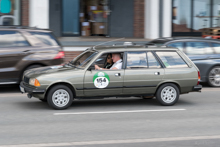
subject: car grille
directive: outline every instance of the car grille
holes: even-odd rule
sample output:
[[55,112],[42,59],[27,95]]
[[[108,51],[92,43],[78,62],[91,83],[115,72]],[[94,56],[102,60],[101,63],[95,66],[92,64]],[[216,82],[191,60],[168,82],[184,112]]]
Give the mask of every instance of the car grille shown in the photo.
[[24,80],[22,80],[26,83],[29,83],[29,78],[28,78],[24,76]]

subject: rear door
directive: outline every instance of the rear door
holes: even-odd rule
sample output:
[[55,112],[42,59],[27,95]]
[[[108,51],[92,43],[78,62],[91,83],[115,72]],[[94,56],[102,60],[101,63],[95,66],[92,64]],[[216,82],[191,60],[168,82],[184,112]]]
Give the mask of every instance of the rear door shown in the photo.
[[124,83],[123,94],[134,94],[134,95],[154,93],[158,84],[160,83],[163,78],[164,74],[164,70],[152,52],[140,51],[136,51],[132,52],[127,52],[127,61],[124,78]]
[[7,84],[14,83],[17,79],[18,81],[19,76],[18,73],[20,69],[17,69],[16,65],[26,56],[29,54],[30,48],[31,47],[27,40],[22,36],[22,34],[16,31],[0,31],[0,74],[0,84],[10,82]]

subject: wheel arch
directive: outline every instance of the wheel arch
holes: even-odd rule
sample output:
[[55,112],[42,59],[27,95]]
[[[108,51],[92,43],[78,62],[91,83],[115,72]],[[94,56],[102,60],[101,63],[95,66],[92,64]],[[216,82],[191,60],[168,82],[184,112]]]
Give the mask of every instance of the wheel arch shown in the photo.
[[177,86],[179,90],[180,95],[181,93],[181,89],[180,85],[176,82],[170,81],[165,81],[167,82],[160,83],[157,87],[157,88],[154,94],[155,96],[157,92],[160,87],[165,84],[173,84]]
[[68,89],[69,87],[72,92],[74,97],[76,97],[76,91],[74,87],[69,83],[65,82],[57,82],[59,83],[54,83],[52,84],[48,87],[44,96],[44,99],[47,98],[48,93],[52,87],[53,87],[57,85],[64,85],[68,87]]

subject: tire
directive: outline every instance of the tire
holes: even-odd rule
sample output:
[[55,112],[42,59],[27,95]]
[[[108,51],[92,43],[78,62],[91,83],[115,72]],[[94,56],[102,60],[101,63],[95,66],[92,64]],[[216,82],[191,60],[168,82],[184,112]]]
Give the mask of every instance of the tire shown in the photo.
[[71,89],[64,85],[57,85],[53,87],[49,90],[47,97],[47,101],[48,105],[54,109],[61,110],[68,108],[70,106],[71,106],[73,99],[73,91],[72,93]]
[[166,83],[168,84],[165,84],[159,87],[159,88],[156,93],[156,98],[159,102],[161,105],[168,106],[174,105],[178,100],[179,98],[179,88],[175,85],[171,83]]
[[220,85],[220,66],[216,66],[212,68],[209,72],[207,78],[208,76],[208,80],[207,80],[209,85],[213,87],[219,87]]

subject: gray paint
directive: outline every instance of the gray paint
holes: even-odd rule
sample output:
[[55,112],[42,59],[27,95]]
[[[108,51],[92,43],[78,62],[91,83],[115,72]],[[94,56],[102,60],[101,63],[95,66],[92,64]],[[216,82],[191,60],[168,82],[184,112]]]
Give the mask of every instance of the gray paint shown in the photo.
[[61,0],[50,0],[49,3],[49,27],[54,33],[57,37],[60,37],[61,35]]
[[109,18],[109,36],[112,37],[133,37],[134,31],[133,27],[134,21],[134,0],[110,0],[110,8],[111,12]]

